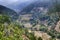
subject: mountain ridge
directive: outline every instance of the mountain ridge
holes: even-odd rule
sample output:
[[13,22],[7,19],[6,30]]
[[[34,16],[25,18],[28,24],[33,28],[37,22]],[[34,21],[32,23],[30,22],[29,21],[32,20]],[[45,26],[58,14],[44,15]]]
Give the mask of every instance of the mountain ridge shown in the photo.
[[13,19],[18,19],[14,17],[17,16],[17,13],[13,10],[2,5],[0,5],[0,14],[9,16]]

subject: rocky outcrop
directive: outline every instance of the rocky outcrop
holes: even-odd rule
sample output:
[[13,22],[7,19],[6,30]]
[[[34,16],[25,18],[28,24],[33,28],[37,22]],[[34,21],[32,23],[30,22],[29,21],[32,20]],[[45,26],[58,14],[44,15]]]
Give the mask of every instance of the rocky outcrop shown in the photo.
[[38,38],[40,37],[44,40],[50,40],[51,36],[50,36],[46,33],[39,31],[34,31],[34,35]]
[[60,21],[58,21],[56,26],[55,29],[57,32],[60,32]]

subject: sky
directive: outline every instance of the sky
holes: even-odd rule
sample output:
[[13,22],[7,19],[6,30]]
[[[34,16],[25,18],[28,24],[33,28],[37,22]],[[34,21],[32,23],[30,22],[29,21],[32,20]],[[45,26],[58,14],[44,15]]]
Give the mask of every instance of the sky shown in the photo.
[[5,4],[6,5],[16,3],[20,3],[29,1],[31,0],[0,0],[0,4],[4,5]]
[[[36,1],[34,0],[0,0],[0,4],[5,5],[16,3],[17,4],[18,3],[27,2]],[[41,0],[39,1],[43,1],[45,0]],[[44,1],[48,1],[50,0],[46,0]]]

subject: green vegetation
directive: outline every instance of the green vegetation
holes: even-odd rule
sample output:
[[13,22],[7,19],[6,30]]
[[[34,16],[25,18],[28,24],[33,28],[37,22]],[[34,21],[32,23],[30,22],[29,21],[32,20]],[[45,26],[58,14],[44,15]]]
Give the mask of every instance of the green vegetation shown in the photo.
[[27,35],[30,40],[36,40],[36,36],[35,38],[34,34],[30,33]]
[[52,38],[56,38],[60,39],[60,33],[54,30],[51,30],[47,32]]
[[40,38],[39,36],[38,40],[42,40],[41,36]]
[[40,31],[47,32],[48,31],[48,27],[44,26],[45,25],[40,25]]
[[[30,33],[28,33],[28,30],[24,28],[22,28],[22,26],[15,22],[11,22],[11,21],[10,17],[4,15],[0,15],[0,40],[23,40],[26,36],[29,40],[36,40],[36,36],[35,38],[34,34]],[[42,38],[37,38],[38,40]],[[25,37],[23,36],[24,34],[25,36]]]
[[23,40],[22,36],[24,32],[24,31],[19,25],[12,23],[11,22],[10,18],[9,17],[4,15],[0,15],[0,40]]
[[50,16],[53,15],[52,18],[54,19],[53,16],[56,18],[56,17],[59,18],[60,18],[60,3],[58,3],[58,0],[53,0],[53,7],[50,8],[48,12],[48,13]]
[[11,18],[5,15],[1,16],[3,15],[0,15],[0,23],[6,23],[4,22],[10,23],[11,20],[9,19]]
[[5,40],[3,39],[8,40],[22,40],[22,35],[24,31],[20,28],[17,26],[13,24],[11,24],[5,27],[5,25],[3,24],[1,25],[0,26],[1,30],[0,28],[0,40]]
[[[52,28],[53,27],[54,27],[60,19],[60,2],[59,4],[58,0],[53,0],[53,7],[49,9],[48,14],[50,17],[51,21],[53,24]],[[51,37],[52,35],[52,38],[56,38],[60,39],[60,33],[53,29],[51,29],[51,30],[47,32]]]
[[57,39],[55,38],[60,39],[60,33],[53,29],[52,29],[48,31],[48,27],[41,25],[40,27],[40,31],[44,32],[51,36],[52,40],[53,40]]

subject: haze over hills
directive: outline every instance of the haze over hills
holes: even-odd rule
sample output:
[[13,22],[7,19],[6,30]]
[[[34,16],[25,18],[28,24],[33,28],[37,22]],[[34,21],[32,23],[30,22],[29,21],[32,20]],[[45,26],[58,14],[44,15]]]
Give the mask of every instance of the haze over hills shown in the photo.
[[5,1],[0,2],[0,5],[3,5],[7,7],[16,11],[17,12],[18,12],[31,3],[36,2],[32,0],[33,1],[26,0],[22,1],[24,0],[19,0],[21,1],[18,0],[15,2],[10,3],[12,2],[7,3],[9,2],[3,2]]
[[[21,11],[22,9],[31,3],[32,2],[25,2],[23,3],[15,4],[11,4],[6,7],[8,7],[16,11],[17,12]],[[28,4],[27,5],[27,3],[28,3]]]
[[[32,16],[29,17],[31,21],[35,20],[39,22],[40,21],[42,24],[45,24],[44,22],[41,22],[47,20],[47,22],[48,22],[48,20],[50,21],[50,16],[47,15],[47,12],[48,12],[49,8],[52,8],[53,6],[52,2],[49,2],[49,1],[47,2],[36,1],[36,2],[34,2],[24,8],[23,10],[21,10],[21,12],[19,13],[19,17],[20,15],[27,15],[27,14]],[[48,24],[50,25],[50,23],[47,23],[47,26]],[[40,20],[38,21],[38,20]]]
[[[15,1],[11,3],[12,2],[5,2],[2,0],[2,2],[0,2],[0,5],[3,5],[7,7],[16,11],[17,13],[17,11],[21,11],[21,9],[22,9],[30,4],[34,2],[39,1],[39,0],[31,0],[32,1],[28,0],[23,0],[25,1],[21,0],[20,1],[18,0],[15,2]],[[49,0],[47,1],[46,0],[44,1],[40,0],[40,3],[41,2],[49,2]],[[22,1],[22,2],[21,3],[21,1]]]

